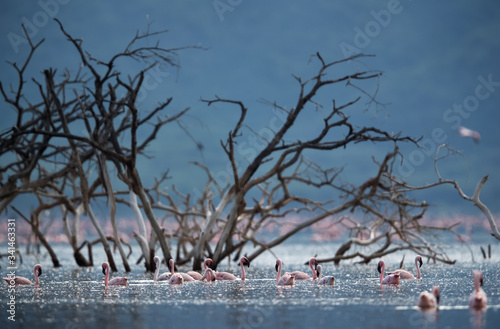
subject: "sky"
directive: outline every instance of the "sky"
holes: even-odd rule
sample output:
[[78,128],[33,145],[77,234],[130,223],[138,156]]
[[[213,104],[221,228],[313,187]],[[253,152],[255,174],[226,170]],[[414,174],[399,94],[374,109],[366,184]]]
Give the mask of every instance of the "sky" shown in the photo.
[[[272,108],[263,101],[276,102],[287,109],[293,107],[297,99],[298,85],[293,75],[308,78],[318,71],[318,62],[311,58],[317,51],[328,61],[343,59],[355,52],[376,55],[348,65],[346,69],[353,71],[369,68],[383,72],[377,97],[386,106],[377,109],[361,103],[350,112],[358,125],[369,125],[415,137],[422,137],[424,149],[418,149],[413,145],[401,145],[405,161],[397,172],[412,184],[421,185],[437,180],[432,161],[438,146],[444,143],[461,152],[462,156],[444,159],[439,168],[442,178],[457,179],[466,194],[471,195],[480,178],[489,174],[489,179],[482,191],[482,200],[495,213],[500,213],[500,130],[496,127],[500,122],[500,64],[500,4],[496,1],[325,1],[251,1],[241,0],[189,1],[113,1],[42,0],[38,1],[3,1],[0,5],[0,80],[6,85],[17,82],[17,76],[8,62],[23,63],[29,46],[22,40],[21,24],[25,24],[34,42],[46,39],[28,69],[32,77],[40,78],[42,70],[48,67],[76,69],[79,65],[75,51],[62,35],[52,18],[58,18],[70,34],[83,40],[84,47],[97,58],[107,59],[125,47],[138,30],[169,30],[157,39],[166,47],[195,47],[179,51],[180,69],[161,68],[140,100],[145,112],[168,97],[174,97],[169,110],[173,113],[189,107],[189,112],[182,120],[182,126],[190,131],[191,137],[178,125],[167,126],[147,151],[154,158],[140,160],[139,168],[147,184],[167,168],[174,184],[191,193],[201,190],[206,179],[203,172],[189,162],[196,161],[206,164],[214,175],[223,177],[228,163],[219,144],[238,119],[238,109],[227,106],[208,106],[200,100],[216,96],[243,101],[249,110],[247,123],[254,131],[263,132],[274,117]],[[356,145],[343,153],[321,154],[320,159],[334,166],[345,166],[345,179],[354,182],[367,177],[361,175],[374,169],[370,162],[371,155],[380,160],[388,150],[387,146]],[[424,192],[418,196],[433,205],[433,211],[440,214],[466,213],[479,215],[479,211],[461,199],[452,186]],[[350,95],[343,85],[329,92],[317,96],[325,108],[311,114],[311,118],[324,114],[333,99],[344,99]],[[11,127],[15,113],[5,102],[0,102],[3,119],[0,123],[0,132]],[[461,138],[456,131],[459,125],[481,132],[481,142],[477,145],[471,138]],[[298,129],[303,132],[314,130],[313,119],[300,118]],[[203,152],[198,150],[191,138],[203,144]],[[247,128],[245,136],[252,136]]]

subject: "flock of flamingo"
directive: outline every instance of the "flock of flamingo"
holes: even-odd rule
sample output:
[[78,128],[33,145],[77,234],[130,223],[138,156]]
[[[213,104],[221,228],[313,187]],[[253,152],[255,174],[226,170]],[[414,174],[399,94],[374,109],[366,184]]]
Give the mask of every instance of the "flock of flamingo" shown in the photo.
[[[237,280],[236,276],[227,272],[219,272],[212,269],[212,260],[208,257],[204,262],[204,270],[203,275],[194,271],[190,271],[186,273],[179,272],[175,272],[174,260],[170,258],[169,265],[170,271],[159,275],[160,269],[160,258],[156,255],[154,258],[155,267],[154,282],[158,282],[165,281],[171,284],[182,284],[186,282],[202,281],[231,280]],[[281,258],[276,260],[275,268],[277,272],[276,282],[278,286],[293,286],[296,280],[311,280],[320,285],[335,285],[335,278],[332,276],[322,276],[322,267],[318,263],[316,258],[312,257],[309,262],[309,267],[312,272],[312,277],[302,271],[286,272],[281,276],[282,266]],[[421,275],[420,268],[423,264],[421,256],[416,256],[415,263],[417,273],[416,277],[408,271],[402,270],[397,270],[389,273],[384,278],[385,264],[384,260],[379,261],[377,269],[380,274],[380,285],[397,285],[403,280],[421,279]],[[471,294],[469,300],[469,308],[476,310],[482,310],[486,308],[487,304],[487,298],[483,288],[483,279],[481,271],[473,270],[474,290]],[[438,308],[439,300],[440,296],[439,287],[434,286],[431,292],[424,291],[419,295],[417,306],[425,310]],[[2,278],[10,285],[39,285],[39,277],[42,273],[42,268],[40,264],[35,264],[34,269],[35,283],[24,277],[19,276]],[[110,268],[108,262],[102,263],[102,270],[105,277],[105,287],[112,285],[128,285],[128,279],[124,277],[115,277],[110,280],[109,277]],[[241,276],[241,280],[244,281],[246,277],[244,266],[250,267],[250,261],[245,257],[240,258]]]

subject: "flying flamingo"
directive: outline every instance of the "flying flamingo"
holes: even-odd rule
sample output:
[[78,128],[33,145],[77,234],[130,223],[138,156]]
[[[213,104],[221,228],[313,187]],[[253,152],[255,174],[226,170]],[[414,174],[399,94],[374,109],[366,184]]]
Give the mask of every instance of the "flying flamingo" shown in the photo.
[[[38,286],[39,284],[39,278],[42,274],[42,268],[40,264],[36,264],[33,269],[35,278],[35,283],[32,282],[28,279],[24,277],[20,276],[16,276],[13,278],[14,282],[14,285],[32,285],[34,284]],[[11,282],[11,278],[7,277],[3,277],[3,278],[9,285]]]
[[334,285],[335,283],[335,278],[332,276],[326,276],[322,278],[321,276],[322,274],[322,267],[321,265],[317,265],[316,268],[317,274],[318,284],[323,285]]
[[399,284],[400,274],[398,273],[390,274],[384,278],[385,262],[381,259],[378,264],[377,270],[378,270],[381,275],[380,276],[380,284],[392,284],[396,285]]
[[[177,274],[183,277],[183,282],[191,282],[196,281],[195,279],[188,274],[186,273],[174,273],[174,260],[172,259],[169,260],[169,264],[171,271],[171,277],[169,282],[172,283],[171,281],[173,278],[174,274]],[[178,280],[177,278],[176,280]]]
[[214,271],[210,268],[206,268],[202,277],[199,281],[203,281],[205,278],[208,281],[216,281],[216,275]]
[[166,272],[160,275],[157,274],[159,274],[160,266],[160,258],[157,256],[155,256],[154,259],[155,266],[155,270],[154,281],[168,281],[170,278],[171,274],[170,272]]
[[[409,279],[415,279],[415,277],[410,272],[403,270],[397,270],[390,274],[399,273],[400,275],[400,279],[406,280]],[[422,260],[421,256],[416,256],[415,259],[415,264],[417,272],[417,279],[421,279],[420,267],[421,267],[423,263]]]
[[426,310],[436,309],[438,306],[440,298],[440,294],[439,287],[435,286],[434,286],[432,290],[432,293],[425,291],[420,294],[417,305],[420,308]]
[[281,259],[277,259],[275,267],[276,271],[278,272],[277,277],[277,285],[282,286],[290,285],[291,286],[293,285],[295,281],[295,277],[289,273],[287,271],[282,277],[281,275],[282,263]]
[[[216,277],[216,280],[235,280],[238,278],[237,277],[230,273],[226,272],[217,272],[215,273]],[[245,265],[250,268],[250,262],[246,257],[242,257],[240,260],[241,274],[241,280],[244,281],[245,279],[245,272],[244,265]]]
[[469,307],[473,309],[480,310],[481,310],[487,307],[487,299],[486,295],[484,291],[481,287],[483,286],[483,279],[482,274],[480,271],[474,270],[473,272],[474,286],[474,290],[470,296],[469,303]]
[[480,133],[476,131],[472,130],[462,126],[461,125],[458,129],[458,132],[460,136],[465,137],[469,137],[474,139],[475,143],[479,143],[480,141]]
[[[311,276],[301,271],[295,271],[290,274],[295,276],[295,280],[307,280],[311,279]],[[310,267],[313,274],[312,280],[313,279],[314,281],[317,277],[316,271],[313,267],[314,264],[314,266],[318,265],[318,263],[315,257],[312,257],[309,262],[309,267]]]
[[102,271],[105,276],[105,287],[108,287],[108,285],[127,285],[127,281],[128,279],[124,277],[116,277],[109,280],[109,265],[107,262],[103,262],[102,265]]
[[[195,271],[188,271],[187,274],[194,278],[194,279],[198,281],[202,280],[203,276],[199,273]],[[212,259],[208,258],[204,261],[204,270],[208,269],[207,268],[207,264],[210,267],[212,264]]]

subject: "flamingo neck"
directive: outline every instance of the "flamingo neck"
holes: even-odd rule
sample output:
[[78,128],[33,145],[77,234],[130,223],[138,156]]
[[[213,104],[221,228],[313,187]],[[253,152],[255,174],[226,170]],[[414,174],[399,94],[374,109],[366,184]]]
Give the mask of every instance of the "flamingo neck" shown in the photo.
[[380,283],[382,283],[385,269],[385,263],[382,263],[382,267],[380,277]]
[[244,281],[245,279],[245,271],[243,263],[243,259],[240,260],[241,274],[241,280]]
[[35,284],[35,285],[39,285],[39,279],[36,267],[34,268]]
[[159,267],[159,261],[156,265],[156,268],[154,277],[154,281],[157,281],[157,279],[159,272],[160,268]]
[[309,266],[313,274],[313,279],[314,281],[317,277],[316,271],[314,270],[312,264],[312,260],[309,261]]
[[109,286],[108,285],[109,275],[109,268],[106,268],[105,271],[106,272],[105,279],[105,287]]
[[[322,270],[321,268],[318,272],[317,278],[318,282],[321,278],[322,274]],[[316,278],[316,275],[315,276]]]
[[474,287],[476,292],[479,292],[480,288],[480,285],[478,276],[474,276]]
[[281,267],[281,263],[280,261],[278,268],[277,282],[279,282],[281,275],[281,271],[282,265]]
[[169,262],[171,267],[171,276],[175,275],[174,274],[174,265],[175,265],[173,260],[169,260],[171,261]]
[[417,279],[420,279],[421,277],[421,275],[420,268],[419,268],[417,259],[415,259],[415,264],[417,272]]

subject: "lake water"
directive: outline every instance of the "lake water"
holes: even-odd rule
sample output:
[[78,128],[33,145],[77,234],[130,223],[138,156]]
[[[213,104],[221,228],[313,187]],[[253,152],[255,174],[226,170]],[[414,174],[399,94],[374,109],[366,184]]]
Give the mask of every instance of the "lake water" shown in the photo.
[[[337,267],[327,263],[323,265],[323,274],[336,276],[336,286],[319,286],[309,281],[298,281],[294,287],[276,287],[275,257],[268,252],[252,262],[245,281],[198,282],[175,286],[164,283],[153,283],[151,274],[134,265],[131,273],[115,273],[129,278],[129,286],[105,289],[100,265],[102,254],[97,251],[93,259],[100,259],[99,265],[89,268],[77,268],[67,247],[59,245],[56,249],[61,258],[63,268],[53,269],[48,258],[24,255],[24,264],[18,268],[17,273],[32,279],[32,265],[38,261],[44,267],[40,287],[24,286],[16,290],[15,322],[8,320],[7,305],[9,294],[6,287],[0,291],[0,328],[125,328],[129,327],[148,328],[170,328],[174,326],[185,328],[307,328],[314,327],[369,328],[498,328],[500,321],[500,265],[497,245],[493,245],[493,258],[489,260],[480,259],[479,246],[474,246],[476,263],[471,262],[469,250],[459,244],[450,249],[450,256],[457,259],[457,265],[424,264],[422,268],[422,280],[403,280],[398,287],[380,287],[376,264],[362,265],[346,262]],[[272,249],[284,261],[284,271],[301,270],[308,273],[308,267],[302,264],[311,256],[326,257],[337,249],[335,244],[289,244]],[[488,297],[488,309],[481,313],[472,313],[468,308],[468,298],[473,289],[472,269],[482,270],[484,278],[484,289]],[[438,284],[442,292],[439,312],[422,312],[415,306],[420,292],[429,289]],[[384,257],[389,268],[397,268],[402,254]],[[415,272],[412,262],[415,255],[406,251],[405,269]],[[6,274],[7,261],[4,257],[0,262],[2,277]],[[231,270],[240,277],[239,266],[232,264]],[[219,266],[219,270],[227,270],[225,262]],[[135,264],[135,254],[129,261]]]

